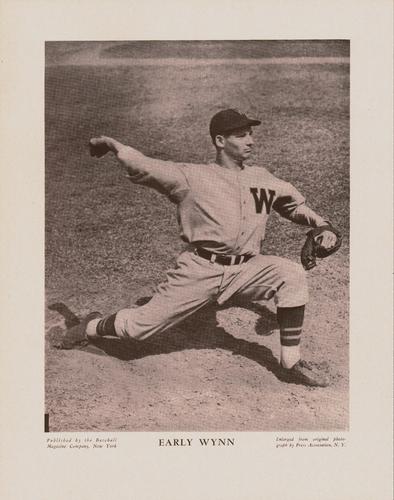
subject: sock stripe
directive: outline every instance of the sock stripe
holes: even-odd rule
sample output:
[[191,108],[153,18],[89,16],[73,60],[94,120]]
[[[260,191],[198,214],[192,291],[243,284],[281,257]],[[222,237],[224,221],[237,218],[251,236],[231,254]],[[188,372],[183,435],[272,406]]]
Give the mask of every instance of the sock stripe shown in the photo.
[[112,314],[112,315],[104,317],[105,318],[101,319],[97,325],[96,330],[97,334],[101,336],[117,336],[114,323],[115,323],[116,314]]
[[298,346],[300,343],[301,338],[299,335],[299,337],[292,339],[285,338],[281,338],[280,342],[282,346],[287,346],[289,347],[294,346]]
[[295,335],[281,336],[281,340],[283,338],[287,340],[301,339],[299,338],[301,338],[301,334],[297,335]]
[[289,337],[287,336],[301,335],[302,329],[300,328],[296,328],[292,329],[281,329],[280,331],[280,335],[282,336]]

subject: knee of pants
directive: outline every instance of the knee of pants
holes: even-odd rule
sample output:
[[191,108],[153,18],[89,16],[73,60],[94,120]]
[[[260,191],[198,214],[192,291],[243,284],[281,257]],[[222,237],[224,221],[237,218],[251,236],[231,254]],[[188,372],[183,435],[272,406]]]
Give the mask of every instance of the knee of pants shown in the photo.
[[174,323],[173,318],[151,317],[146,311],[145,306],[123,309],[117,312],[114,324],[116,333],[118,337],[126,339],[132,338],[136,340],[144,340],[154,333],[165,330]]
[[302,266],[296,263],[290,262],[283,266],[282,266],[280,271],[282,283],[277,292],[276,297],[276,302],[279,307],[295,307],[306,304],[309,299],[306,273]]

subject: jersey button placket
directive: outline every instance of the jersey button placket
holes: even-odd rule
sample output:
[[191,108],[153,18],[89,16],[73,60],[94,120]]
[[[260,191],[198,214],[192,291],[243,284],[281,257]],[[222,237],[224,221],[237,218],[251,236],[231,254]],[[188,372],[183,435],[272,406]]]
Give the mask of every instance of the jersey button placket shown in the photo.
[[241,181],[239,172],[237,172],[236,175],[235,182],[236,182],[238,198],[239,202],[238,223],[238,233],[234,242],[234,252],[238,252],[241,247],[240,244],[241,233],[243,220],[242,218],[243,216],[243,195]]
[[[241,242],[245,241],[244,240],[246,225],[246,204],[245,193],[242,184],[240,185],[241,201],[241,230],[240,234],[241,238]],[[241,243],[241,248],[243,244],[243,243]]]

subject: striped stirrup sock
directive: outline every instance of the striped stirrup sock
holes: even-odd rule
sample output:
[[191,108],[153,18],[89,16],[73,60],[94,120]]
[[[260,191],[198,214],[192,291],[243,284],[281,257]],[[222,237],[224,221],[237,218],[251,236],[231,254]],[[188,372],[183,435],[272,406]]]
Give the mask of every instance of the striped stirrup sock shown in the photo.
[[286,368],[291,368],[300,358],[300,345],[302,329],[304,318],[305,305],[289,308],[279,307],[277,309],[277,319],[280,329],[281,361],[282,365]]
[[111,315],[110,315],[103,318],[99,321],[96,327],[96,331],[99,336],[117,336],[117,334],[115,328],[115,323],[116,313]]

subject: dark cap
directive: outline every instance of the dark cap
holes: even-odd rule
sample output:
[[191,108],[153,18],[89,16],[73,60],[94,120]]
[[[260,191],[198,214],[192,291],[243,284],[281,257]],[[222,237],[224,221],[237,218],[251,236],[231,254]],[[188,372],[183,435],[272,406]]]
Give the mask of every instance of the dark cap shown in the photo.
[[214,140],[216,136],[221,134],[226,133],[242,128],[250,126],[256,126],[261,124],[261,121],[253,119],[248,118],[245,114],[241,113],[236,110],[232,109],[226,109],[217,113],[212,117],[209,128],[212,139]]

